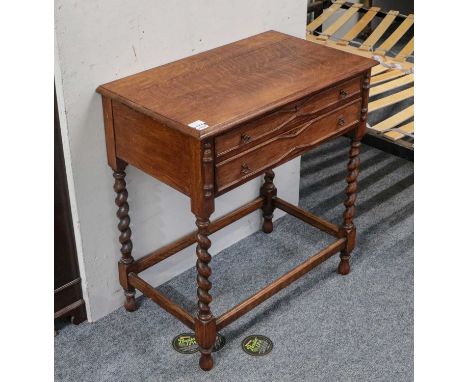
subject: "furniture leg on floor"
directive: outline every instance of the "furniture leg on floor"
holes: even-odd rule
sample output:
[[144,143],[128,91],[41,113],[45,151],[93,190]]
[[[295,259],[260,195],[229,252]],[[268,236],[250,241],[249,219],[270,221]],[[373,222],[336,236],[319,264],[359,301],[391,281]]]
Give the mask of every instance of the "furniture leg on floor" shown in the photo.
[[[355,230],[353,221],[359,159],[359,145],[366,126],[370,70],[377,62],[273,31],[262,34],[100,86],[97,91],[103,95],[104,123],[109,164],[114,171],[116,199],[118,211],[121,251],[119,266],[120,281],[125,292],[125,308],[130,311],[136,310],[135,289],[140,291],[195,332],[200,352],[199,366],[204,370],[210,370],[214,365],[212,352],[218,332],[335,254],[341,253],[340,274],[349,273],[349,256],[355,244]],[[262,229],[266,234],[273,231],[273,214],[276,207],[333,236],[336,240],[325,248],[218,317],[214,317],[210,305],[212,301],[210,235],[257,210],[262,210]],[[350,133],[353,137],[348,167],[346,208],[343,227],[333,224],[278,197],[273,169],[332,139]],[[136,260],[132,256],[132,245],[125,173],[127,162],[190,198],[192,211],[196,221],[196,230],[171,243]],[[140,273],[195,243],[196,247],[198,313],[194,316],[140,277]],[[261,175],[265,174],[259,197],[212,222],[210,218],[215,211],[215,198]]]
[[198,287],[197,291],[198,299],[198,315],[195,321],[195,335],[201,353],[199,365],[204,370],[210,370],[213,366],[213,359],[211,354],[216,338],[216,322],[209,305],[213,299],[210,293],[212,285],[209,279],[212,271],[209,265],[211,260],[211,256],[208,251],[211,245],[211,242],[208,237],[209,232],[208,228],[210,224],[209,219],[197,217],[196,224],[198,228],[197,239],[197,246],[196,251],[198,260],[196,264],[197,272],[197,281]]
[[123,162],[119,162],[119,167],[114,171],[113,175],[115,180],[114,185],[114,190],[116,194],[115,203],[118,207],[117,214],[118,220],[119,218],[118,228],[120,232],[119,241],[121,245],[121,257],[119,263],[119,274],[120,282],[124,290],[125,299],[124,306],[126,310],[131,312],[137,309],[135,298],[135,288],[128,283],[127,270],[134,260],[131,254],[133,247],[131,239],[130,219],[129,215],[128,192],[126,187],[125,176],[126,176],[125,169],[127,164]]

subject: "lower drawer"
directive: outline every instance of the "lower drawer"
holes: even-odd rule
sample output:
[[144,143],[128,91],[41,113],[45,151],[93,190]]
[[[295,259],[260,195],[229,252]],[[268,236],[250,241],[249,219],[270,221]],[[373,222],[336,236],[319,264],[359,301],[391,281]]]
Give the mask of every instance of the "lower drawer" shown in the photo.
[[242,183],[256,176],[265,170],[273,167],[303,153],[318,143],[344,132],[359,121],[361,108],[361,100],[357,99],[355,102],[337,109],[319,118],[297,126],[263,143],[224,161],[216,164],[216,182],[217,194],[225,192],[237,185]]

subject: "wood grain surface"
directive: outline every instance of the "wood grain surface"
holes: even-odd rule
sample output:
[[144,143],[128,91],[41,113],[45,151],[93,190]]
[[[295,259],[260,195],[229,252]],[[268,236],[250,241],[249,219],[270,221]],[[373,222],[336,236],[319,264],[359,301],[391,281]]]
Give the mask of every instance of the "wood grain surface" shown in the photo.
[[302,122],[310,120],[351,100],[359,97],[361,92],[361,77],[357,77],[340,84],[310,97],[306,97],[295,102],[285,105],[274,112],[248,122],[219,136],[215,139],[216,153],[217,160],[223,160],[227,157],[245,149],[249,148],[274,134],[280,133]]
[[282,134],[274,137],[263,144],[256,146],[249,150],[226,160],[216,165],[216,173],[217,195],[221,194],[258,175],[267,169],[274,167],[306,151],[320,143],[335,136],[343,134],[359,122],[361,110],[361,100],[359,98],[351,104],[336,110],[316,120],[305,122]]
[[[215,135],[233,126],[298,99],[324,89],[342,80],[359,75],[378,63],[376,61],[305,41],[279,32],[270,31],[146,71],[100,86],[97,91],[186,134],[199,137]],[[203,130],[197,130],[186,125],[199,119],[207,123],[209,127]]]

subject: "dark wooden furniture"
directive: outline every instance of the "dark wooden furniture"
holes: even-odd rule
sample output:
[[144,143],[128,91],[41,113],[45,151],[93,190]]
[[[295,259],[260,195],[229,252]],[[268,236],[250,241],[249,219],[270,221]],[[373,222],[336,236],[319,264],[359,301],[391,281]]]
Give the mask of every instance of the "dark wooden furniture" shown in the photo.
[[[270,31],[178,61],[100,86],[97,90],[103,97],[103,103],[108,162],[114,171],[118,224],[122,255],[119,264],[120,281],[125,292],[125,308],[130,311],[136,310],[135,287],[194,331],[201,351],[200,367],[206,371],[213,367],[212,349],[217,332],[334,254],[341,252],[338,270],[343,276],[349,272],[349,258],[355,244],[354,207],[356,197],[360,141],[365,131],[370,70],[375,61],[311,43],[278,32]],[[211,295],[210,241],[208,236],[240,218],[258,209],[263,211],[263,231],[269,234],[273,230],[272,218],[276,207],[336,237],[336,241],[303,263],[219,317],[214,317],[210,309]],[[351,132],[352,140],[349,157],[344,220],[342,227],[330,223],[283,200],[276,196],[273,168],[330,139]],[[127,164],[133,165],[192,198],[191,209],[196,218],[196,231],[137,260],[133,259],[129,212],[124,170]],[[197,243],[198,316],[194,317],[143,280],[138,274],[193,243]],[[266,177],[258,198],[213,222],[209,220],[215,208],[215,198],[263,173]]]
[[78,265],[72,221],[63,152],[57,108],[56,97],[54,93],[55,102],[54,109],[54,219],[54,319],[69,317],[74,324],[78,324],[86,319],[86,312],[81,287],[81,280]]

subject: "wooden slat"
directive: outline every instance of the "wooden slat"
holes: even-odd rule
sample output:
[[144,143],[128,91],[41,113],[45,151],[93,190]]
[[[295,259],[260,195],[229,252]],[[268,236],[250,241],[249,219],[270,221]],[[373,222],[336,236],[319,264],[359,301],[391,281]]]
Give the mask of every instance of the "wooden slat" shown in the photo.
[[368,111],[371,112],[394,104],[406,99],[410,98],[414,96],[414,87],[410,88],[377,100],[375,101],[369,102],[368,107]]
[[358,49],[369,51],[377,42],[382,36],[385,32],[390,26],[396,17],[400,13],[392,9],[383,20],[379,24],[373,32],[363,43]]
[[414,82],[414,76],[413,74],[409,74],[391,81],[386,82],[382,84],[371,88],[369,94],[371,97],[385,92],[390,90],[399,88],[400,87],[408,84]]
[[380,7],[371,7],[366,13],[336,44],[342,45],[346,45],[358,35],[372,20],[380,9]]
[[398,61],[405,61],[410,54],[414,51],[414,36],[402,49],[395,57],[394,59]]
[[[139,273],[152,266],[164,260],[196,242],[197,231],[194,231],[171,243],[159,249],[152,252],[133,262],[130,266],[130,271],[137,273]],[[230,224],[249,214],[262,206],[263,200],[261,196],[229,213],[212,222],[209,226],[208,229],[210,235]]]
[[315,30],[321,25],[331,16],[339,9],[341,8],[341,5],[346,1],[344,0],[340,0],[338,1],[337,1],[328,8],[324,10],[322,14],[311,22],[307,27],[307,30],[311,33]]
[[398,70],[391,70],[382,74],[371,77],[370,82],[371,85],[374,85],[400,77],[405,75],[405,73]]
[[[306,37],[307,40],[327,46],[336,49],[341,50],[346,52],[364,57],[372,58],[375,53],[369,51],[357,49],[358,48],[348,45],[339,45],[335,42],[330,39],[326,40],[319,40],[317,36],[314,36],[309,33]],[[388,64],[396,64],[400,66],[401,70],[412,70],[414,66],[413,63],[404,61],[397,61],[390,57],[386,56],[384,58],[384,62]]]
[[82,299],[80,299],[67,306],[54,313],[54,319],[59,318],[67,314],[80,306],[85,304],[84,300]]
[[177,304],[172,301],[163,294],[135,274],[133,273],[129,273],[128,278],[129,281],[132,286],[141,291],[144,295],[148,297],[164,309],[183,323],[190,329],[194,330],[195,324],[194,317],[187,312],[187,311]]
[[399,26],[375,51],[375,53],[381,55],[385,55],[403,36],[406,32],[410,29],[414,22],[414,17],[411,13]]
[[338,237],[340,232],[339,226],[328,222],[313,214],[307,211],[305,211],[295,206],[280,198],[275,198],[274,203],[277,208],[282,210],[311,225],[333,236]]
[[346,238],[341,238],[336,241],[301,264],[267,286],[257,293],[242,302],[219,317],[216,322],[217,330],[220,330],[251,310],[261,303],[287,286],[333,255],[343,249],[346,243]]
[[414,132],[414,121],[412,121],[394,130],[388,132],[384,134],[387,137],[395,141],[404,137],[405,137],[406,133],[410,134]]
[[357,4],[354,4],[345,12],[319,36],[318,35],[318,39],[325,40],[331,36],[339,30],[363,5],[364,4],[359,3],[355,3]]
[[371,129],[381,132],[387,131],[413,117],[414,115],[414,105],[412,105],[377,124],[371,127],[373,128]]
[[131,270],[137,273],[139,273],[152,266],[172,256],[186,248],[196,242],[196,232],[192,232],[188,234],[177,240],[150,253],[135,261],[131,265]]
[[374,66],[371,70],[371,76],[374,76],[387,71],[389,70],[388,68],[382,65],[376,65],[378,66]]

